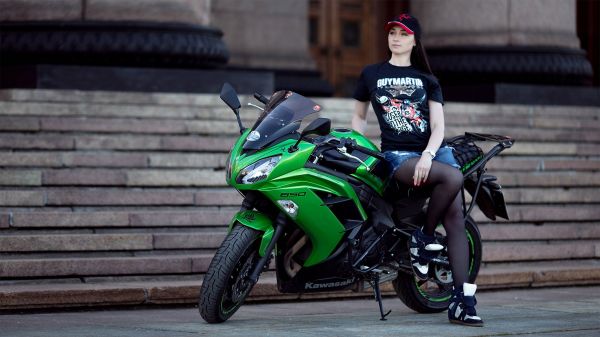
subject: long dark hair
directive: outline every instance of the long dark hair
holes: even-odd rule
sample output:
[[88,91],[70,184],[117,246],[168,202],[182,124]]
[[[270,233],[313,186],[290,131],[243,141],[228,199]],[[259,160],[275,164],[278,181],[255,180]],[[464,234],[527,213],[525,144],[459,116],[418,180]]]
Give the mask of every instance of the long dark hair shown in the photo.
[[[433,75],[425,49],[420,39],[415,38],[416,46],[414,46],[411,52],[410,60],[412,65],[423,72],[429,74]],[[392,52],[388,48],[388,60],[392,56]]]
[[411,57],[410,58],[411,64],[423,72],[433,75],[425,49],[420,39],[415,39],[416,45],[413,49],[411,53]]

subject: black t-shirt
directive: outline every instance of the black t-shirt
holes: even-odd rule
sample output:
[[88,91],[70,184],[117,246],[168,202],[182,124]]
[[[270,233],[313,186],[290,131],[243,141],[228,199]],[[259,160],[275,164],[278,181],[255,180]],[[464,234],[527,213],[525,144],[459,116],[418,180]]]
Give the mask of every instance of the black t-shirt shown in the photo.
[[405,67],[395,66],[387,62],[366,66],[363,70],[359,79],[353,98],[363,102],[370,100],[379,122],[381,133],[381,145],[382,151],[400,150],[409,151],[423,151],[427,146],[431,133],[429,122],[429,112],[428,99],[444,104],[440,84],[434,76],[423,72],[412,66]]

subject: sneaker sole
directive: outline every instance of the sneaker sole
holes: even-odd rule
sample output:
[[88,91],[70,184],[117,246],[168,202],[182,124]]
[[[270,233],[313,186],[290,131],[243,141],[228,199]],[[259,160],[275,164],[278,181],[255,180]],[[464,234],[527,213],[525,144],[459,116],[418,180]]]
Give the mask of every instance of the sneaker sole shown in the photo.
[[477,323],[469,323],[459,320],[449,319],[450,323],[462,325],[466,326],[477,327],[483,327],[484,325],[484,323],[483,322]]

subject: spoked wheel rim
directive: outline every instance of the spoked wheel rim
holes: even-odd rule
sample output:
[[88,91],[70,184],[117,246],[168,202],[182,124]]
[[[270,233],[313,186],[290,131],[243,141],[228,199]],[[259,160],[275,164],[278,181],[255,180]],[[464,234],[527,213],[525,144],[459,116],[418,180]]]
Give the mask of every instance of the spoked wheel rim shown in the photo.
[[[453,282],[452,272],[449,266],[436,265],[430,264],[430,267],[433,267],[433,274],[434,276],[424,280],[414,277],[416,288],[423,297],[429,301],[434,302],[442,302],[450,300],[452,294]],[[466,231],[467,239],[469,247],[469,276],[472,274],[475,262],[474,239],[469,231]],[[447,247],[447,239],[446,234],[442,226],[439,226],[436,232],[436,236],[441,240],[443,245]],[[448,260],[447,248],[440,256]]]
[[258,260],[258,251],[254,245],[252,245],[239,260],[230,276],[229,281],[226,286],[221,302],[221,310],[223,314],[227,314],[233,310],[237,309],[242,303],[248,294],[252,287],[252,283],[249,278],[252,271]]

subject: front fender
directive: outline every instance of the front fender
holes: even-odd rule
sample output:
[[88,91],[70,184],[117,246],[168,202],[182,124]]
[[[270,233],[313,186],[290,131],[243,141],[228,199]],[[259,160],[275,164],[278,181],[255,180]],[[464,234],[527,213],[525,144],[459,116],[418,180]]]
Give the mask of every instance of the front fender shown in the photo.
[[264,232],[262,236],[259,252],[260,256],[265,256],[266,249],[272,238],[274,231],[273,223],[271,219],[265,215],[257,211],[251,210],[247,210],[245,211],[241,211],[234,215],[229,225],[228,231],[231,232],[235,223],[239,223],[244,226],[251,228],[255,230]]

